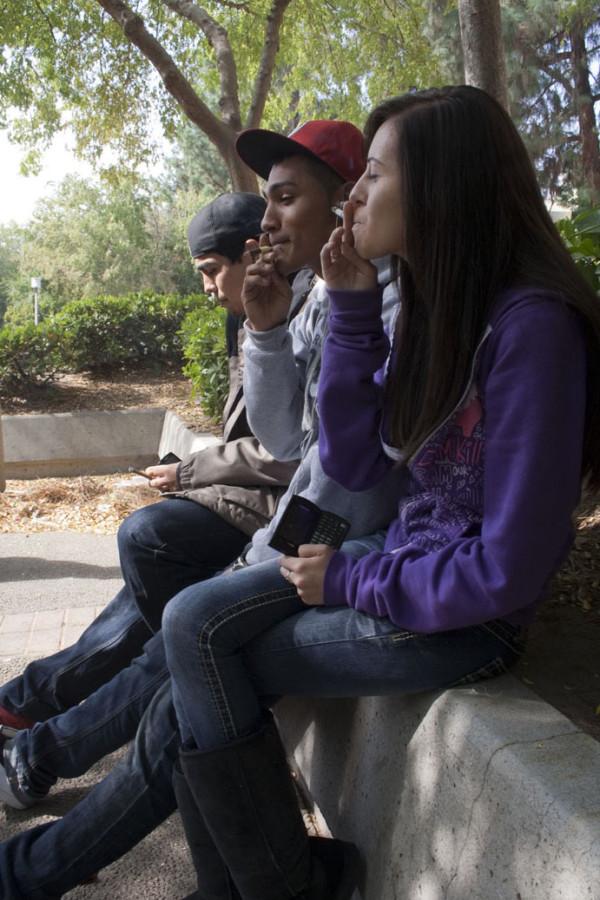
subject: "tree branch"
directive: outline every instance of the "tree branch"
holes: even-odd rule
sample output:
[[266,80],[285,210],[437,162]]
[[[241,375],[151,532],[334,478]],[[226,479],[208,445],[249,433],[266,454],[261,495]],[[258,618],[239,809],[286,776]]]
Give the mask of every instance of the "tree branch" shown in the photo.
[[35,5],[43,18],[44,18],[47,24],[52,40],[55,45],[57,44],[56,38],[54,32],[54,27],[51,20],[49,16],[37,0],[36,0]]
[[552,79],[563,87],[568,96],[572,96],[574,91],[573,84],[569,81],[568,77],[564,75],[553,67],[554,59],[550,60],[540,55],[537,51],[533,51],[532,55],[532,59],[540,69],[548,75]]
[[158,72],[167,90],[176,101],[188,118],[195,124],[220,148],[224,141],[229,141],[228,130],[197,95],[172,58],[156,39],[146,29],[143,19],[138,15],[122,0],[96,0],[100,5],[117,23],[129,41],[137,47]]
[[220,90],[219,107],[224,119],[230,127],[237,131],[241,130],[241,116],[239,104],[237,69],[226,29],[213,19],[205,10],[189,0],[163,0],[164,4],[179,15],[187,19],[201,29],[215,52],[220,81]]
[[250,8],[247,3],[243,2],[234,2],[234,0],[217,0],[220,6],[244,11],[249,15],[256,15]]
[[263,50],[259,67],[255,81],[252,100],[246,122],[246,128],[254,128],[259,126],[263,115],[267,97],[270,89],[279,45],[279,37],[286,9],[293,0],[273,0],[271,8],[267,18]]

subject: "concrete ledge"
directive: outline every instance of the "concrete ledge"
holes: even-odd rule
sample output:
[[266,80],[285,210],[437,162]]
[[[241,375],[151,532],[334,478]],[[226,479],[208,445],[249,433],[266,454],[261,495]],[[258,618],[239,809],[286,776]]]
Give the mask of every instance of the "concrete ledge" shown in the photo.
[[420,696],[311,701],[287,698],[276,710],[288,751],[293,752],[301,774],[330,830],[337,836],[355,840],[367,859],[367,880],[360,895],[363,900],[541,900],[598,900],[600,893],[600,743],[577,731],[573,724],[510,675],[479,686]]
[[68,413],[3,417],[5,477],[24,479],[43,476],[65,476],[77,474],[103,474],[127,470],[128,465],[139,467],[156,462],[156,451],[160,438],[165,412],[162,408],[112,411],[87,411]]
[[[67,413],[0,417],[0,491],[5,479],[20,479],[127,472],[129,465],[139,468],[154,464],[170,451],[181,458],[220,441],[211,433],[196,433],[190,430],[177,415],[162,408],[148,408],[105,411],[86,411]],[[4,456],[2,456],[2,439],[4,435]]]
[[189,428],[185,424],[177,414],[167,410],[165,414],[158,452],[159,459],[171,452],[175,454],[181,459],[190,454],[202,450],[211,445],[221,443],[217,437],[207,432],[194,432]]

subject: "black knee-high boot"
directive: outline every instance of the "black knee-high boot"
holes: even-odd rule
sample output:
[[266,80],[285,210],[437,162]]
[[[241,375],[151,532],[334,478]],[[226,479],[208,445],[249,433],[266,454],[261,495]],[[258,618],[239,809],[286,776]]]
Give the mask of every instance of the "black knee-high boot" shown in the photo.
[[227,868],[208,831],[178,761],[173,770],[173,786],[188,845],[190,850],[197,877],[198,890],[184,899],[186,900],[240,900],[240,896],[232,882]]
[[285,900],[290,897],[305,900],[350,900],[357,881],[358,855],[354,846],[340,841],[309,841],[304,825],[283,747],[271,717],[255,734],[214,751],[180,751],[182,770],[207,827],[243,900]]

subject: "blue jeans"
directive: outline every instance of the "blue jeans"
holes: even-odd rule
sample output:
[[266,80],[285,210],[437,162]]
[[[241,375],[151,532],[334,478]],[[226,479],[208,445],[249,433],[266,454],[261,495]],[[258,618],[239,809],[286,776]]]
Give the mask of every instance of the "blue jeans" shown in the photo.
[[[251,682],[247,697],[258,705],[244,723],[236,720],[241,711],[235,705],[233,728],[254,730],[254,716],[279,693],[333,696],[401,691],[398,676],[408,690],[428,689],[452,683],[465,683],[502,672],[520,655],[520,640],[514,629],[502,622],[460,631],[455,642],[450,635],[412,636],[383,621],[343,608],[301,608],[250,641],[243,652],[249,673],[241,680]],[[26,831],[0,846],[0,896],[9,900],[46,900],[60,896],[125,853],[169,815],[176,807],[170,779],[180,744],[177,724],[168,682],[157,690],[142,719],[135,741],[124,760],[61,820]],[[274,592],[297,604],[288,583],[282,580],[275,560],[211,580],[195,587],[211,604],[213,596],[231,605],[233,598],[272,597]],[[221,719],[219,699],[210,697],[209,723],[215,719],[217,735],[207,735],[206,746],[224,743],[224,729],[230,729],[229,711],[224,708],[225,726]],[[230,676],[236,676],[237,664],[231,673],[225,665],[223,687],[230,690]],[[368,542],[351,542],[357,555],[369,549]],[[169,619],[181,605],[178,601],[169,612]],[[422,667],[423,671],[409,672],[409,665]],[[226,616],[228,633],[234,623]],[[465,657],[451,662],[452,653]],[[191,705],[199,708],[199,697]]]
[[[346,607],[304,607],[293,588],[280,574],[278,561],[270,561],[186,588],[169,602],[163,618],[163,633],[172,683],[173,697],[183,742],[209,751],[257,731],[262,722],[265,699],[283,695],[342,697],[427,691],[462,684],[502,672],[515,662],[521,650],[519,630],[504,622],[498,621],[442,633],[416,634],[400,629],[388,619],[373,617]],[[344,549],[357,556],[356,549],[350,541]]]
[[123,855],[168,817],[175,809],[176,805],[171,783],[173,769],[179,749],[179,735],[170,693],[170,683],[166,682],[155,694],[143,717],[135,739],[123,760],[76,805],[63,818],[25,831],[0,845],[0,896],[5,900],[48,900],[60,897],[78,884]]
[[[154,692],[167,677],[162,642],[152,637],[151,628],[159,628],[162,611],[169,598],[184,586],[210,577],[237,557],[247,542],[247,537],[211,511],[191,501],[171,499],[140,509],[126,519],[119,530],[119,550],[125,586],[71,648],[30,664],[22,675],[10,682],[0,691],[0,703],[15,712],[46,720],[19,734],[5,764],[23,788],[33,796],[42,797],[59,777],[75,777],[86,771],[92,763],[133,738],[142,714]],[[142,619],[141,609],[150,626]]]

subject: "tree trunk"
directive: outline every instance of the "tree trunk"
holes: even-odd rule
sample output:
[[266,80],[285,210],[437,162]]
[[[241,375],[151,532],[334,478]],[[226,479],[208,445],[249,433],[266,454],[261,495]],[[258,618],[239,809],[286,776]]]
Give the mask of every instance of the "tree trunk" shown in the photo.
[[232,190],[237,191],[256,193],[258,192],[258,184],[257,177],[254,172],[245,165],[237,154],[235,148],[236,132],[231,130],[229,140],[221,142],[216,145],[228,169],[232,183]]
[[482,89],[497,99],[508,110],[508,99],[506,67],[502,42],[500,0],[459,0],[459,13],[461,40],[463,51],[465,79],[466,83]]
[[137,14],[122,0],[96,0],[118,24],[129,41],[137,47],[158,72],[166,89],[177,103],[182,111],[214,144],[224,159],[231,177],[233,190],[257,192],[257,180],[255,174],[238,158],[234,147],[236,135],[235,129],[217,117],[201,99],[167,52],[146,28],[143,19]]
[[577,111],[579,122],[579,131],[582,148],[582,165],[584,182],[589,202],[594,205],[600,205],[600,148],[591,87],[587,53],[585,43],[585,29],[581,19],[577,17],[572,24],[570,31],[571,50]]

